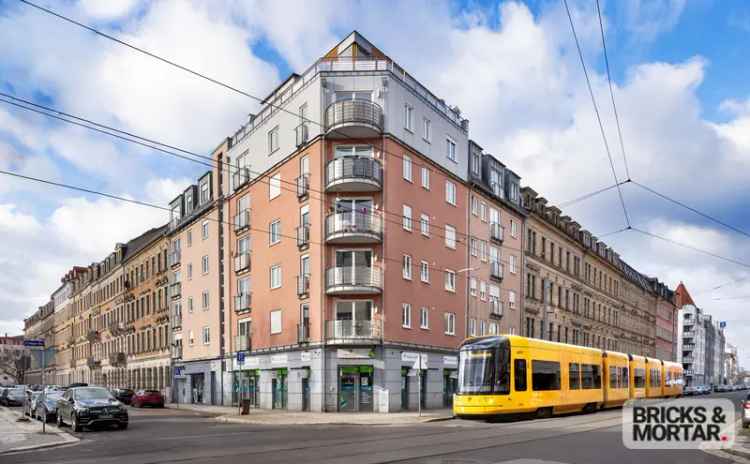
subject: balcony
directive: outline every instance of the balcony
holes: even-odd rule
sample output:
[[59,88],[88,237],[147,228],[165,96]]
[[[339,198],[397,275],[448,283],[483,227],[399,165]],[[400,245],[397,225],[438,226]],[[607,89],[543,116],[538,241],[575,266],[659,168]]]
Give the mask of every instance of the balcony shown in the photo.
[[504,268],[503,264],[498,261],[490,261],[490,278],[499,281],[503,280],[504,274]]
[[69,363],[69,367],[74,369],[75,368],[77,367],[77,359],[71,359]]
[[180,297],[181,295],[181,284],[180,282],[176,282],[170,285],[170,294],[171,298],[175,299]]
[[182,328],[182,315],[180,311],[179,313],[175,314],[173,314],[172,319],[172,329],[174,330],[178,330]]
[[361,321],[343,320],[334,320],[332,321],[326,321],[326,343],[330,344],[343,343],[357,343],[357,342],[370,344],[382,340],[382,325],[380,320],[365,320]]
[[303,275],[297,276],[297,293],[299,298],[305,298],[309,296],[310,286],[310,274],[305,274]]
[[383,226],[381,216],[375,213],[369,212],[344,212],[342,213],[334,213],[327,216],[326,221],[326,242],[329,244],[367,244],[380,243],[382,240]]
[[181,254],[180,250],[174,250],[168,254],[168,263],[170,267],[174,267],[180,265],[181,259]]
[[87,340],[91,343],[99,342],[101,338],[100,333],[99,331],[95,330],[89,330],[87,334]]
[[490,236],[491,240],[496,241],[494,242],[502,243],[504,239],[504,230],[503,226],[499,223],[490,223]]
[[113,367],[124,367],[127,363],[127,357],[124,352],[115,352],[109,354],[109,365]]
[[326,168],[326,191],[331,192],[339,192],[343,191],[358,192],[373,192],[382,190],[382,166],[379,160],[369,157],[346,156],[332,159],[328,162]]
[[308,343],[310,340],[310,326],[309,321],[307,321],[297,325],[297,332],[298,336],[297,338],[298,344]]
[[171,355],[173,359],[181,359],[183,355],[183,347],[180,345],[177,345],[173,346]]
[[310,243],[310,224],[304,224],[296,228],[297,236],[297,245],[299,250],[303,250],[308,248]]
[[693,343],[683,343],[683,346],[682,346],[684,350],[691,350],[695,349],[695,344]]
[[86,364],[89,369],[97,369],[101,367],[101,361],[98,360],[93,357],[88,357],[86,361]]
[[692,363],[694,362],[694,358],[691,356],[683,356],[682,361],[684,363]]
[[326,293],[330,295],[365,294],[379,294],[382,290],[382,274],[380,269],[376,267],[363,267],[335,267],[327,269],[326,274]]
[[234,269],[236,273],[247,271],[250,269],[251,265],[250,252],[242,252],[244,253],[239,253],[234,256]]
[[304,145],[308,142],[309,138],[309,130],[308,126],[306,122],[302,122],[302,123],[298,125],[295,129],[296,137],[296,148]]
[[235,345],[234,347],[235,351],[251,351],[251,337],[248,335],[236,335],[235,338]]
[[296,184],[297,190],[296,189],[298,199],[302,200],[308,197],[309,193],[310,185],[310,178],[308,174],[304,174],[299,176],[296,180]]
[[234,308],[235,312],[245,312],[250,310],[251,306],[251,296],[250,292],[245,294],[241,294],[234,297]]
[[248,183],[250,179],[250,172],[248,168],[236,168],[235,172],[232,175],[233,186],[235,190],[238,189]]
[[329,138],[361,138],[376,137],[382,132],[383,126],[383,112],[380,106],[373,102],[365,100],[343,100],[332,103],[326,108],[325,115],[325,129]]
[[503,317],[504,309],[503,302],[495,299],[491,299],[489,303],[490,315],[489,313],[490,318],[494,318],[499,319]]
[[237,233],[242,231],[250,227],[250,211],[246,209],[239,212],[239,213],[234,216],[234,231]]

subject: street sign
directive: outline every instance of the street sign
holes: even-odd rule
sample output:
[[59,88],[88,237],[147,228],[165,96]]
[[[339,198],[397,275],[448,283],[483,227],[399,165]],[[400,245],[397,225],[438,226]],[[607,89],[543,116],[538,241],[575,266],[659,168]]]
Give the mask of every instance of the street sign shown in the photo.
[[44,347],[45,343],[43,339],[26,339],[23,341],[23,345],[27,347]]
[[242,365],[244,363],[245,359],[245,352],[240,351],[238,352],[237,353],[237,360],[238,364]]

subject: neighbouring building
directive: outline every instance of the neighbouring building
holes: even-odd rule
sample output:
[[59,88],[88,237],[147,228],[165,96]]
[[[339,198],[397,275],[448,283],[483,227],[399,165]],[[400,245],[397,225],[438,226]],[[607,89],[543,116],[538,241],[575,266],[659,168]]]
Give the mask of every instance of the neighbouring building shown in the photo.
[[44,348],[35,348],[29,349],[30,363],[28,372],[26,372],[24,382],[30,384],[53,383],[55,374],[55,354],[54,311],[55,307],[53,299],[42,306],[31,316],[24,320],[24,337],[28,339],[40,340],[44,340]]
[[730,343],[726,343],[725,350],[725,355],[724,382],[722,383],[733,385],[738,383],[738,370],[737,347]]
[[649,284],[655,301],[656,317],[656,345],[655,356],[659,359],[677,361],[677,308],[675,304],[675,296],[673,291],[663,283],[654,278],[649,278]]
[[28,355],[28,351],[23,344],[24,336],[8,336],[6,332],[5,336],[0,336],[0,386],[9,386],[17,384],[15,361],[20,358]]

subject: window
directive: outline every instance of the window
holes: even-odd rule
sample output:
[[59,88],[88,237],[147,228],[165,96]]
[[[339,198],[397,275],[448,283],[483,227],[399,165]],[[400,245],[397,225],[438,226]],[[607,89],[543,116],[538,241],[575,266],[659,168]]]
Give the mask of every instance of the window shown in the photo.
[[430,172],[428,168],[422,166],[421,171],[421,184],[424,189],[429,190],[430,188]]
[[210,299],[209,291],[205,289],[202,293],[202,308],[205,312],[209,309]]
[[516,256],[512,254],[508,256],[509,260],[509,269],[511,274],[516,274],[517,272],[517,261]]
[[189,333],[189,345],[192,346],[194,345],[194,334],[192,330]]
[[210,177],[201,180],[199,188],[200,190],[200,205],[207,203],[210,199],[210,182],[209,184]]
[[480,322],[479,335],[482,336],[486,335],[486,321],[482,320]]
[[469,281],[470,293],[470,295],[476,297],[477,295],[477,282],[476,278],[472,277],[471,277]]
[[620,370],[620,388],[628,388],[629,386],[629,376],[628,367],[617,368]]
[[187,278],[188,280],[192,280],[192,263],[188,263],[187,268]]
[[517,222],[511,219],[510,221],[511,235],[513,238],[517,238],[518,234],[518,226]]
[[445,244],[448,248],[455,249],[456,247],[456,230],[453,226],[445,224]]
[[618,388],[619,386],[618,378],[619,376],[619,368],[615,366],[610,366],[609,371],[609,388]]
[[277,265],[273,265],[270,269],[270,289],[276,289],[282,287],[282,270],[281,265]]
[[470,240],[470,252],[472,256],[477,257],[479,254],[479,241],[475,237],[471,237]]
[[516,304],[516,294],[514,290],[509,290],[508,295],[508,304],[509,308],[514,309]]
[[412,161],[410,156],[404,154],[402,161],[402,176],[406,181],[412,182]]
[[423,329],[429,329],[429,311],[427,307],[421,307],[420,312],[420,328]]
[[425,118],[423,120],[423,138],[428,144],[431,140],[431,122],[429,119]]
[[569,389],[580,389],[581,387],[580,368],[578,363],[569,363]]
[[454,292],[456,291],[456,276],[455,272],[450,270],[446,270],[445,273],[445,288],[447,291]]
[[276,220],[270,223],[269,230],[269,245],[274,245],[280,242],[281,238],[281,220]]
[[202,224],[201,228],[202,234],[202,238],[203,240],[207,240],[209,236],[209,225],[208,221],[204,221]]
[[281,309],[271,311],[270,317],[270,322],[271,326],[270,329],[272,334],[278,334],[282,332],[282,318]]
[[472,336],[476,336],[476,323],[475,319],[469,319],[469,335]]
[[411,305],[408,303],[403,303],[402,306],[402,327],[407,328],[411,328]]
[[202,332],[202,341],[204,345],[206,345],[210,344],[210,328],[208,327],[203,327]]
[[448,203],[454,206],[456,205],[456,185],[450,181],[446,181],[445,188],[445,198]]
[[269,200],[273,200],[281,194],[281,174],[277,173],[270,177],[269,184]]
[[532,360],[532,391],[543,391],[560,390],[560,366],[559,362]]
[[192,230],[188,230],[187,233],[187,247],[191,247],[192,245]]
[[526,391],[527,387],[527,382],[526,359],[516,359],[514,362],[514,375],[515,391]]
[[480,281],[479,294],[480,298],[482,301],[486,301],[487,297],[487,284],[484,280]]
[[188,311],[189,313],[193,313],[194,306],[193,301],[193,297],[188,297],[187,304],[188,302]]
[[403,255],[402,264],[402,275],[404,279],[411,280],[412,278],[412,259],[410,255]]
[[408,103],[404,105],[404,128],[412,133],[414,129],[413,114],[415,109]]
[[445,313],[445,334],[448,335],[455,335],[455,313]]
[[430,281],[429,268],[429,264],[425,261],[421,261],[420,266],[420,280],[425,283],[429,283]]
[[204,255],[202,258],[202,274],[204,275],[208,274],[209,270],[209,260],[208,255]]
[[473,196],[471,198],[471,211],[474,216],[479,216],[479,201],[477,197]]
[[412,231],[412,211],[411,207],[407,205],[403,205],[403,228],[408,231]]
[[279,148],[279,128],[280,127],[276,126],[268,132],[268,153],[271,154]]
[[420,230],[422,235],[429,237],[430,233],[430,221],[429,216],[423,213],[420,218]]
[[585,364],[581,364],[581,384],[583,389],[601,389],[601,377],[600,370],[598,365]]
[[[484,202],[480,202],[480,215],[481,219],[483,222],[487,222],[488,218],[488,208],[486,203]],[[495,213],[497,213],[497,210],[493,209],[491,210]]]
[[448,137],[446,137],[446,155],[448,159],[454,162],[456,162],[456,143],[452,138]]

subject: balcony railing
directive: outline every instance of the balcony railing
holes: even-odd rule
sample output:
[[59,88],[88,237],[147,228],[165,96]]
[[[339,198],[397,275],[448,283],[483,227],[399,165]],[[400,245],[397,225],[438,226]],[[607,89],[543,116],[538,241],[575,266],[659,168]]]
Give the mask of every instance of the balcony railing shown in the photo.
[[235,301],[235,306],[234,308],[236,312],[246,311],[250,310],[251,306],[251,295],[248,293],[236,295],[234,299]]
[[234,268],[235,272],[241,272],[249,270],[251,266],[251,260],[249,252],[242,252],[244,253],[239,253],[234,256]]
[[[336,131],[333,136],[340,134],[345,137],[354,136],[374,136],[382,132],[383,126],[383,112],[381,107],[376,103],[366,100],[343,100],[332,103],[328,106],[325,113],[325,128],[327,132]],[[345,130],[338,130],[346,128],[359,129],[355,131]]]
[[490,277],[496,280],[502,280],[504,276],[504,267],[502,263],[498,261],[490,261]]
[[381,216],[372,212],[364,212],[355,211],[351,212],[334,213],[327,216],[326,221],[326,241],[329,243],[376,243],[382,240],[383,225]]
[[379,320],[365,320],[361,321],[343,320],[333,320],[331,321],[326,321],[326,339],[327,341],[364,339],[369,341],[375,339],[382,339],[382,326]]
[[310,286],[310,274],[305,274],[303,275],[297,276],[297,293],[300,298],[309,296]]
[[233,181],[234,189],[237,189],[249,182],[250,178],[250,172],[248,168],[238,168],[233,174]]
[[504,230],[503,226],[499,223],[490,223],[490,238],[497,242],[502,242],[504,239]]
[[179,298],[181,295],[181,284],[180,282],[176,282],[170,285],[170,296],[173,298]]
[[235,351],[251,351],[251,337],[248,335],[236,335],[235,338]]
[[326,174],[326,189],[329,191],[379,191],[382,187],[382,166],[379,160],[369,157],[346,156],[333,159],[327,163]]
[[490,313],[490,317],[500,318],[503,316],[504,310],[503,302],[496,299],[491,299],[489,302]]
[[310,325],[308,320],[297,325],[297,335],[298,335],[297,339],[298,343],[305,343],[309,342],[310,338]]
[[327,269],[326,274],[326,290],[328,294],[335,294],[380,293],[382,289],[382,275],[381,270],[377,267],[362,267],[335,267]]
[[86,364],[89,369],[96,369],[100,367],[101,367],[101,361],[100,361],[93,357],[88,357],[86,361]]
[[297,193],[298,198],[301,199],[308,197],[310,185],[310,178],[309,174],[304,174],[297,177],[296,181]]
[[236,233],[242,230],[246,229],[250,227],[250,211],[246,209],[236,214],[234,218],[234,229]]
[[304,224],[296,228],[297,236],[297,245],[300,250],[308,248],[310,243],[310,224]]
[[180,264],[181,260],[181,254],[180,250],[174,250],[168,254],[168,259],[170,267],[176,266]]
[[296,146],[299,147],[306,144],[309,139],[309,130],[308,126],[306,122],[302,122],[302,123],[298,125],[295,129],[296,135]]
[[97,330],[89,330],[87,334],[87,340],[91,343],[98,342],[100,339],[100,332]]
[[173,359],[178,359],[182,358],[183,354],[183,348],[180,344],[179,346],[173,346],[172,349],[172,353],[171,355]]
[[114,352],[109,354],[109,365],[114,367],[118,367],[125,366],[127,362],[127,355],[123,352]]

